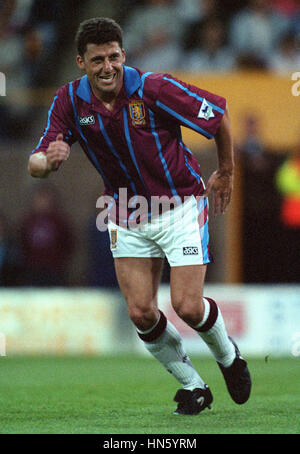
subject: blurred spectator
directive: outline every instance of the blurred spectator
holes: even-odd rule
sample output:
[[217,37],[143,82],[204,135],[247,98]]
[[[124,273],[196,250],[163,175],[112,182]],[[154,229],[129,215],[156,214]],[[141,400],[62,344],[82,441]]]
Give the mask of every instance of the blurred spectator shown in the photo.
[[[0,132],[2,137],[15,137],[21,134],[26,128],[28,124],[28,120],[26,121],[29,112],[28,105],[29,100],[27,95],[18,103],[21,94],[13,95],[14,91],[26,86],[27,82],[26,75],[27,71],[26,60],[24,53],[24,48],[23,37],[12,27],[12,20],[16,5],[16,1],[9,2],[4,0],[0,4],[0,71],[5,74],[6,80],[6,96],[0,98]],[[23,128],[23,122],[25,123]]]
[[20,252],[18,248],[16,243],[15,238],[12,237],[12,233],[10,229],[6,218],[4,214],[0,212],[0,287],[15,286],[20,285],[20,271],[21,267],[20,260]]
[[163,30],[163,28],[157,27],[154,26],[152,40],[148,40],[149,48],[146,50],[136,58],[132,58],[132,65],[144,71],[165,72],[171,72],[178,69],[180,67],[182,55],[182,50],[180,45],[173,41],[172,34],[170,34],[168,30]]
[[264,146],[261,136],[260,129],[261,125],[258,117],[253,114],[247,114],[244,119],[244,130],[243,130],[241,143],[237,147],[237,151],[238,155],[242,160],[244,167],[248,169],[253,172],[263,172],[266,168],[266,160]]
[[[200,43],[199,47],[189,52],[185,58],[183,58],[183,64],[182,69],[186,71],[210,72],[232,71],[235,67],[235,60],[234,55],[230,48],[225,45],[225,30],[222,22],[217,19],[208,19],[202,24],[200,36]],[[197,42],[199,37],[195,37]]]
[[208,3],[213,3],[213,0],[198,0],[194,1],[186,0],[175,0],[175,6],[177,14],[183,24],[183,25],[192,23],[201,19],[205,13],[206,8]]
[[281,204],[279,214],[279,219],[281,227],[279,247],[283,249],[281,254],[282,270],[284,270],[284,282],[300,282],[300,143],[293,153],[285,159],[278,169],[275,175],[275,185],[281,197]]
[[[300,234],[300,146],[299,144],[295,151],[292,155],[287,157],[278,169],[275,178],[276,186],[282,197],[282,203],[280,217],[282,224],[288,228],[294,229],[298,229]],[[300,247],[298,250],[298,259],[300,263]],[[299,244],[300,246],[300,239]]]
[[74,235],[66,214],[60,208],[57,194],[52,187],[43,185],[38,187],[34,193],[29,207],[20,223],[20,234],[23,260],[24,278],[24,285],[33,286],[59,286],[66,285],[67,281],[67,271],[74,245]]
[[201,39],[202,35],[203,24],[204,24],[211,20],[220,18],[219,11],[219,5],[217,0],[202,0],[197,3],[199,11],[197,15],[190,19],[189,21],[184,23],[184,30],[182,44],[183,49],[188,52],[201,47],[202,43]]
[[226,28],[227,27],[233,16],[241,10],[245,8],[249,2],[249,0],[240,1],[234,0],[217,0],[217,8],[218,18],[224,22],[222,23],[226,24]]
[[177,62],[178,54],[180,50],[178,42],[181,37],[182,29],[180,21],[176,11],[174,0],[147,0],[144,5],[134,10],[124,25],[124,36],[125,38],[124,47],[127,53],[127,61],[129,65],[140,67],[143,71],[149,69],[153,71],[173,69]]
[[[47,86],[52,83],[57,74],[59,52],[57,52],[60,40],[63,35],[61,27],[69,25],[69,14],[67,10],[70,0],[54,0],[50,2],[46,0],[0,0],[0,71],[6,75],[6,96],[0,98],[0,131],[2,138],[13,139],[22,138],[30,132],[34,116],[34,94],[31,89]],[[79,0],[72,0],[75,4]],[[55,63],[55,71],[52,70]]]
[[14,0],[16,6],[10,21],[12,27],[24,40],[24,48],[27,64],[27,84],[31,87],[39,86],[51,83],[55,74],[53,70],[53,62],[57,65],[58,59],[57,51],[63,35],[63,28],[67,26],[69,22],[68,20],[69,12],[68,6],[76,4],[77,0],[53,0],[50,2],[46,0]]
[[52,0],[51,2],[43,0],[32,0],[31,3],[27,20],[23,27],[25,38],[25,47],[28,57],[28,74],[30,86],[46,86],[53,81],[55,74],[53,70],[53,64],[57,65],[58,57],[57,51],[59,46],[62,23],[65,23],[65,18],[68,13],[65,8],[70,1],[62,0],[64,1]]
[[290,74],[300,69],[300,48],[296,44],[296,36],[291,32],[284,35],[281,39],[276,50],[275,49],[270,58],[269,68],[274,72],[281,74]]
[[230,35],[230,44],[241,61],[242,67],[246,66],[248,59],[251,66],[266,67],[270,56],[279,39],[288,28],[288,19],[283,15],[273,11],[269,0],[250,0],[249,5],[234,15],[230,25],[229,33]]
[[271,5],[273,10],[289,18],[291,18],[295,16],[300,10],[300,5],[299,0],[271,0]]
[[241,240],[243,259],[243,279],[245,283],[276,282],[283,274],[282,261],[280,261],[279,244],[281,240],[278,223],[276,219],[279,204],[278,197],[273,184],[275,170],[278,165],[278,153],[273,155],[272,150],[266,148],[261,136],[261,132],[264,125],[256,113],[248,112],[243,120],[243,127],[241,141],[238,145],[236,161],[240,161],[240,168],[242,230],[243,234]]
[[293,16],[290,22],[290,31],[295,34],[296,40],[296,44],[298,51],[300,48],[300,11],[294,16]]

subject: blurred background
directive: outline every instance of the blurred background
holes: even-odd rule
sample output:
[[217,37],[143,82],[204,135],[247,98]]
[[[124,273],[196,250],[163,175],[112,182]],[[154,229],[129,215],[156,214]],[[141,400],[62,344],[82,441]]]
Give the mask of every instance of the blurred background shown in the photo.
[[[210,218],[211,246],[215,261],[208,268],[206,292],[220,303],[232,335],[241,340],[241,348],[255,354],[270,352],[299,355],[300,323],[300,127],[299,103],[300,55],[300,0],[250,0],[241,2],[214,0],[51,0],[0,0],[0,67],[2,86],[0,92],[0,287],[0,330],[5,336],[7,353],[103,353],[125,349],[140,349],[117,286],[107,235],[96,229],[96,201],[103,191],[102,181],[77,144],[73,145],[70,159],[59,171],[44,181],[32,179],[27,172],[28,156],[37,144],[45,126],[49,106],[58,87],[81,76],[75,61],[74,35],[80,22],[93,16],[109,16],[118,21],[124,30],[124,46],[127,53],[127,64],[148,71],[167,72],[185,81],[226,97],[231,114],[235,145],[235,191],[231,206],[224,217]],[[183,138],[200,162],[204,180],[217,167],[215,144],[184,128]],[[166,262],[159,303],[193,347],[194,333],[182,325],[169,305],[169,269]],[[285,330],[278,329],[284,320]]]

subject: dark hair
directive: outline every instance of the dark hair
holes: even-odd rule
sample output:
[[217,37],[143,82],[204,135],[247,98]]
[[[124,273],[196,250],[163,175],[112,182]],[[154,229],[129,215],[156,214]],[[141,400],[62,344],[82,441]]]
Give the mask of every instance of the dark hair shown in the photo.
[[123,35],[121,27],[112,19],[108,18],[99,17],[86,20],[81,23],[76,34],[75,40],[77,47],[78,52],[80,56],[83,56],[87,49],[87,44],[91,43],[99,45],[100,44],[104,44],[113,41],[117,41],[121,49],[123,46]]

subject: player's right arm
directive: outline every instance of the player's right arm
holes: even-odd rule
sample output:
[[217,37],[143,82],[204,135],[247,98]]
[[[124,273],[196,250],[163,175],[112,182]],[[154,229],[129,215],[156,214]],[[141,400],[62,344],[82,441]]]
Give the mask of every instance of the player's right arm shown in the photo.
[[57,136],[55,141],[50,142],[46,152],[40,151],[31,155],[29,159],[28,166],[28,171],[32,177],[41,178],[45,178],[53,171],[57,170],[60,164],[68,158],[70,153],[70,147],[67,143],[63,141],[63,134],[59,133]]
[[46,178],[52,171],[56,171],[62,163],[69,157],[70,151],[70,147],[75,141],[71,128],[72,128],[72,115],[69,106],[68,97],[66,93],[66,87],[62,87],[56,94],[48,113],[47,123],[42,136],[37,146],[30,155],[28,163],[28,171],[31,176],[37,178]]

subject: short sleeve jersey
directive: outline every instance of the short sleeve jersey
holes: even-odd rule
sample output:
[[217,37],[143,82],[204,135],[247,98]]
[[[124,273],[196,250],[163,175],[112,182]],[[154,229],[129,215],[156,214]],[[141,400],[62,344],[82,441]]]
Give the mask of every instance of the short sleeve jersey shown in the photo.
[[113,111],[109,111],[93,94],[87,75],[65,85],[58,90],[48,113],[47,123],[43,134],[33,153],[47,150],[49,143],[55,140],[58,133],[63,133],[64,140],[71,145],[78,141],[88,158],[98,171],[103,179],[106,194],[112,196],[118,204],[119,188],[127,188],[128,198],[138,195],[148,199],[152,196],[164,196],[171,197],[178,196],[182,199],[186,196],[203,194],[204,186],[198,162],[191,152],[182,141],[181,126],[187,127],[210,139],[214,137],[219,127],[226,105],[226,100],[222,97],[188,84],[167,74],[159,73],[143,72],[135,68],[124,66],[124,81]]

